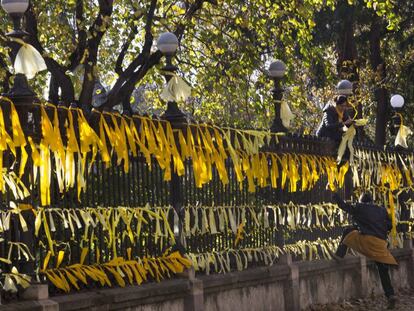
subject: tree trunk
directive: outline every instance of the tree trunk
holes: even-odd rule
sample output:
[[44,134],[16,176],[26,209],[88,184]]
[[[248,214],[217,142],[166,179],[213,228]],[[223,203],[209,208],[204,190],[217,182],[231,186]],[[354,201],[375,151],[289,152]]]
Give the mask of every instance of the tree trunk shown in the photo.
[[67,106],[71,104],[74,100],[74,87],[72,81],[69,76],[65,73],[64,68],[54,60],[46,56],[45,61],[46,65],[54,80],[55,87],[58,87],[58,91],[60,88],[60,96],[53,98],[53,103],[57,104],[60,102],[64,103]]
[[384,60],[381,55],[381,33],[384,28],[378,16],[374,15],[372,18],[371,28],[369,40],[370,46],[370,58],[371,66],[375,75],[375,80],[374,82],[376,86],[375,91],[375,100],[377,101],[376,114],[375,139],[375,144],[381,146],[385,145],[386,141],[387,106],[388,96],[387,91],[383,85],[386,77],[386,68]]
[[[110,109],[117,104],[124,103],[129,100],[136,85],[139,81],[143,79],[147,72],[157,64],[161,61],[162,55],[160,51],[157,51],[150,56],[144,64],[126,79],[125,77],[120,77],[119,79],[109,93],[107,102],[105,105],[105,109]],[[122,83],[119,81],[124,81]]]
[[341,79],[347,79],[354,83],[359,83],[359,76],[356,69],[356,63],[358,58],[357,49],[354,36],[354,7],[348,4],[346,0],[342,0],[338,5],[336,12],[338,20],[340,21],[337,44],[337,51],[338,55],[337,64],[337,68],[338,74]]
[[[53,100],[56,100],[55,104],[59,103],[61,100],[64,104],[68,105],[74,101],[74,89],[73,84],[70,78],[66,73],[66,69],[62,66],[56,61],[50,57],[45,57],[44,59],[48,70],[54,78],[54,83],[58,85],[58,90],[60,87],[61,93],[60,98],[53,95]],[[25,29],[30,35],[28,38],[29,43],[32,45],[42,54],[44,50],[39,40],[38,35],[37,19],[31,4],[29,8],[25,14],[25,21],[26,19]]]
[[54,76],[52,75],[50,79],[49,88],[49,99],[48,97],[49,102],[54,103],[58,103],[59,101],[59,86],[56,82],[56,80]]
[[85,68],[84,78],[81,92],[79,97],[79,101],[84,111],[90,111],[93,94],[94,87],[96,79],[95,74],[95,69],[97,62],[99,48],[101,41],[109,26],[108,21],[113,11],[113,0],[99,0],[99,12],[94,22],[91,26],[89,30],[92,34],[92,36],[87,42],[87,47],[89,54],[84,64]]
[[93,93],[95,83],[95,79],[96,79],[93,72],[93,66],[89,65],[90,64],[85,64],[85,72],[82,87],[81,93],[79,97],[79,102],[83,110],[86,111],[91,109],[91,105],[90,105],[92,101]]
[[9,72],[7,64],[4,58],[6,57],[2,54],[0,54],[0,70],[5,72],[4,76],[0,84],[2,89],[1,90],[2,93],[7,93],[10,89],[9,78],[10,80],[11,75],[10,70]]
[[[338,58],[337,61],[337,68],[339,79],[347,79],[353,83],[353,90],[354,98],[359,99],[359,82],[360,78],[357,70],[358,64],[358,55],[356,43],[354,35],[355,21],[355,5],[349,5],[347,0],[342,0],[338,5],[336,9],[336,18],[340,23],[338,34],[337,47]],[[362,118],[362,108],[361,104],[355,101],[353,104],[356,108],[356,114],[351,116],[357,119]],[[367,137],[360,126],[357,130],[357,139],[361,141]]]
[[123,76],[125,75],[120,75],[113,87],[112,88],[108,93],[108,97],[107,102],[105,105],[106,109],[110,109],[121,102],[120,98],[119,98],[121,94],[121,89],[124,84],[126,81],[126,77]]

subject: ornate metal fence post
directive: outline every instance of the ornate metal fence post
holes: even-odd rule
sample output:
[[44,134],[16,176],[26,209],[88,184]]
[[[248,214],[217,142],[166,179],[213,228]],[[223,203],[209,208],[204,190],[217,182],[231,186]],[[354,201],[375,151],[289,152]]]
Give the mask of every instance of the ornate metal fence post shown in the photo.
[[[27,226],[24,230],[18,220],[19,215],[13,215],[13,218],[16,218],[15,226],[12,241],[22,243],[27,246],[27,248],[31,255],[34,255],[34,247],[35,243],[34,238],[34,215],[30,209],[22,210],[19,208],[19,204],[22,203],[28,204],[34,207],[33,196],[32,190],[30,186],[32,182],[33,170],[31,155],[27,146],[23,147],[16,149],[16,161],[14,165],[16,174],[19,175],[19,168],[23,160],[22,157],[23,155],[22,150],[23,148],[29,153],[26,165],[22,175],[20,179],[30,192],[29,196],[23,199],[14,198],[9,195],[8,202],[9,205],[12,200],[19,209],[19,213],[23,216],[26,222]],[[3,94],[9,97],[15,106],[26,141],[28,136],[35,138],[37,135],[37,128],[34,121],[35,107],[33,103],[36,99],[35,95],[21,95],[17,94]],[[27,261],[23,255],[21,262],[12,264],[18,267],[19,272],[27,274],[34,274],[35,264],[30,255]],[[11,106],[6,104],[2,106],[6,114],[4,115],[11,115]],[[5,164],[9,169],[12,164],[12,160],[9,155],[6,155]],[[12,126],[16,126],[13,124],[9,124],[8,127],[9,134],[13,132]],[[13,86],[12,93],[15,88]]]
[[274,81],[274,87],[271,92],[273,97],[275,114],[273,122],[270,129],[273,132],[288,132],[287,128],[283,124],[281,116],[281,101],[283,97],[283,89],[281,85],[281,81],[284,76],[286,72],[286,66],[281,60],[276,60],[275,62],[271,63],[269,67],[268,74]]
[[[170,193],[170,203],[179,217],[178,232],[174,229],[177,246],[181,253],[186,252],[181,240],[183,228],[183,220],[184,216],[182,188],[182,180],[174,170],[174,160],[172,156],[171,161],[171,170]],[[158,49],[166,56],[166,66],[162,68],[167,84],[175,75],[178,68],[172,64],[172,59],[175,54],[178,47],[178,40],[174,33],[166,33],[160,34],[160,36],[157,42]],[[173,129],[182,129],[186,122],[186,118],[183,112],[179,109],[176,100],[168,100],[167,105],[167,109],[162,118],[170,123]],[[175,141],[178,141],[178,135],[174,132]],[[177,146],[179,153],[181,148]]]
[[[398,231],[403,233],[403,240],[408,240],[412,238],[408,235],[409,229],[408,221],[410,220],[410,211],[409,207],[407,203],[410,199],[410,194],[411,190],[408,188],[397,192],[396,197],[400,208],[400,220],[401,224],[397,227]],[[400,146],[397,146],[396,151],[398,153],[397,158],[397,162],[398,168],[401,172],[404,177],[402,178],[403,186],[407,186],[409,181],[407,177],[404,172],[406,166],[404,162],[403,157],[405,156],[405,152],[401,150]]]
[[[171,205],[178,216],[178,233],[174,227],[174,232],[176,236],[176,240],[177,246],[181,253],[185,253],[185,248],[181,240],[183,230],[184,220],[183,196],[182,191],[182,177],[178,176],[174,168],[175,166],[173,157],[171,157],[171,180],[169,184],[170,186],[170,198],[169,200]],[[183,114],[180,118],[175,115],[168,115],[167,113],[163,116],[166,121],[170,122],[172,129],[179,129],[181,130],[185,128],[186,120]],[[178,142],[178,135],[174,132],[174,137],[176,142]],[[178,152],[180,152],[180,146],[177,144]],[[175,227],[174,221],[172,222]],[[168,79],[168,76],[165,78]]]
[[[26,140],[29,135],[35,140],[38,134],[34,116],[36,112],[33,104],[37,99],[34,92],[30,88],[27,83],[27,78],[23,75],[17,75],[14,81],[14,85],[9,93],[4,95],[12,100],[15,106]],[[23,231],[22,227],[17,223],[14,232],[13,242],[19,242],[26,245],[31,255],[34,255],[35,246],[34,235],[34,216],[31,210],[21,210],[20,212],[23,216],[27,225],[27,231]],[[19,264],[14,263],[12,264],[18,266],[19,272],[31,275],[35,272],[35,264],[31,257],[26,261],[24,256]],[[29,190],[32,182],[31,178],[33,170],[31,156],[30,152],[27,161],[21,180]],[[21,203],[25,203],[33,206],[33,194],[31,190],[30,195],[23,200],[13,199],[17,206]],[[22,160],[22,152],[20,148],[17,148],[15,170],[19,168]],[[5,115],[11,115],[11,108],[6,103],[5,107],[7,112]],[[10,123],[9,133],[14,132]],[[5,162],[10,167],[12,163],[10,160],[9,163]],[[27,145],[25,148],[28,153],[29,151]],[[14,215],[17,220],[18,215]]]
[[[36,135],[34,116],[34,101],[37,100],[35,94],[29,85],[26,76],[22,73],[15,74],[13,86],[7,94],[1,94],[11,99],[15,106],[21,123],[22,129],[27,139],[28,134],[33,137]],[[19,209],[19,203],[34,204],[31,195],[23,199],[14,198],[13,200],[16,204],[18,212],[23,216],[27,224],[27,230],[23,228],[22,223],[19,226],[18,215],[12,215],[17,220],[13,222],[14,235],[11,242],[19,242],[25,244],[28,250],[31,254],[28,260],[22,261],[18,264],[13,261],[13,265],[18,266],[19,272],[30,274],[34,274],[35,267],[31,255],[34,255],[34,217],[31,209],[23,210]],[[11,53],[10,53],[12,64],[14,64],[22,44],[23,39],[30,34],[21,29],[21,19],[30,2],[25,0],[18,3],[15,1],[10,1],[2,2],[2,7],[10,16],[13,21],[14,26],[13,30],[6,35],[11,38]],[[21,178],[25,186],[30,189],[29,185],[31,181],[32,167],[31,157],[29,153],[27,162]],[[24,150],[28,151],[25,146],[21,145],[17,149],[15,170],[19,170],[20,165],[23,160]],[[7,111],[5,114],[11,116],[11,105],[3,104],[3,109]],[[15,124],[6,124],[8,128],[13,134],[14,139]],[[10,168],[11,162],[6,159],[5,164]],[[7,196],[8,203],[10,203],[11,197]]]

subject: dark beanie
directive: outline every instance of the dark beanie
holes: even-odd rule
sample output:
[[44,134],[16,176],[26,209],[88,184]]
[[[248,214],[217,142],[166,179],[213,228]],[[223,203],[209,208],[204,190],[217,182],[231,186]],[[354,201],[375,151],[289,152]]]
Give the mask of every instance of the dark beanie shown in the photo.
[[362,193],[359,199],[359,202],[362,203],[371,203],[372,201],[372,197],[371,193],[367,192],[363,193]]

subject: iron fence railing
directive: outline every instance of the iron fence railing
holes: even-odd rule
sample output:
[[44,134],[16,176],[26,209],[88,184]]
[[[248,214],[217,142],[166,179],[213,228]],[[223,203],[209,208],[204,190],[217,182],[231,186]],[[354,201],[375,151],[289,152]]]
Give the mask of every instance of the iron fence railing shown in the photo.
[[[183,174],[179,177],[175,168],[177,155],[172,154],[171,161],[161,162],[160,158],[169,148],[173,149],[171,135],[168,139],[161,136],[168,131],[168,122],[154,120],[155,124],[143,125],[147,120],[93,112],[88,118],[90,129],[108,145],[110,160],[105,159],[100,149],[95,152],[91,144],[89,151],[75,153],[74,158],[63,171],[57,155],[51,151],[49,171],[43,171],[32,152],[45,152],[41,147],[45,133],[46,120],[40,109],[44,108],[55,129],[55,113],[59,122],[59,134],[66,153],[69,149],[70,119],[68,115],[73,113],[73,129],[79,146],[86,138],[73,109],[33,106],[17,107],[26,140],[30,136],[39,149],[34,151],[27,143],[28,161],[19,179],[18,172],[22,160],[21,149],[14,155],[11,150],[3,150],[3,176],[6,180],[1,203],[0,257],[3,274],[11,273],[13,265],[21,272],[50,285],[52,293],[64,292],[45,271],[78,264],[89,266],[102,265],[120,257],[126,259],[159,258],[176,249],[189,257],[199,273],[222,272],[275,262],[282,253],[290,252],[298,259],[329,256],[326,250],[336,243],[349,219],[330,204],[333,192],[329,188],[329,170],[324,168],[325,160],[335,163],[335,145],[329,141],[310,136],[273,136],[256,151],[261,170],[267,166],[270,171],[277,158],[277,169],[254,179],[255,185],[253,192],[246,174],[240,181],[230,149],[237,150],[238,131],[228,129],[220,131],[220,137],[214,135],[213,127],[202,135],[199,125],[188,126],[184,124],[174,128],[174,142],[183,161]],[[206,169],[210,181],[197,186],[194,166],[209,162],[205,159],[195,162],[192,156],[185,157],[180,134],[189,142],[188,130],[194,137],[194,150],[201,151],[200,156],[210,157],[199,137],[212,133],[211,146],[220,149],[218,139],[223,138],[227,156],[223,161],[229,183],[222,183],[223,168],[219,171],[219,159]],[[284,188],[282,175],[288,170],[304,179],[308,168],[312,174],[312,163],[317,163],[320,171],[311,188],[291,190],[292,176],[288,177]],[[401,210],[397,210],[399,232],[410,232],[413,218],[410,200],[413,196],[411,191],[407,191],[401,201]],[[355,145],[358,150],[397,155],[390,165],[403,173],[402,162],[409,162],[414,153],[410,151],[381,150],[372,146]],[[136,156],[126,142],[129,134],[123,119],[137,129],[136,141],[145,136],[145,130],[154,132],[154,143],[148,140],[137,146]],[[345,198],[350,199],[354,189],[353,178],[354,172],[349,169],[339,190]],[[240,172],[248,174],[248,166],[255,166],[255,152],[240,151],[241,157]],[[83,276],[88,282],[75,281],[80,289],[106,285],[96,275],[87,273]],[[41,204],[45,189],[40,182],[50,174],[50,204]],[[158,280],[157,268],[166,273],[167,267],[156,267],[147,262],[141,263],[149,272],[148,279]],[[264,137],[252,131],[245,131],[245,146]],[[119,160],[118,147],[120,139],[124,139],[128,163]],[[76,179],[71,186],[59,176],[60,172],[68,173],[71,168]],[[111,284],[119,284],[118,275],[106,266]],[[5,129],[13,139],[13,124],[6,116]],[[102,115],[114,134],[104,136]],[[69,272],[62,270],[70,288],[74,288]],[[5,117],[11,110],[6,101],[2,107]],[[126,270],[118,274],[127,279],[132,270]],[[157,153],[150,153],[149,148],[166,148]],[[165,178],[168,165],[171,169],[171,180]],[[279,175],[273,186],[270,181],[275,173]],[[335,165],[331,166],[337,175],[341,167]],[[404,187],[409,180],[401,174]],[[16,192],[27,190],[28,195],[20,195]],[[258,186],[261,177],[267,179]],[[285,160],[293,161],[283,166]],[[22,217],[27,228],[23,229]]]

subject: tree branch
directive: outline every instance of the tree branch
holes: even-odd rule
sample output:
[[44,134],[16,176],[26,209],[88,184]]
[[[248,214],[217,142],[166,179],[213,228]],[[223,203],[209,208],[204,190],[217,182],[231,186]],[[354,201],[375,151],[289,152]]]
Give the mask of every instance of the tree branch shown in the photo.
[[[122,66],[126,54],[132,41],[133,41],[135,37],[138,32],[138,28],[135,24],[135,22],[141,18],[144,14],[143,13],[138,15],[136,19],[133,20],[131,27],[131,31],[130,31],[126,40],[122,47],[121,51],[117,59],[115,67],[115,71],[118,75],[122,75],[123,74],[123,70]],[[135,16],[137,11],[135,11],[134,14]]]
[[[125,103],[130,97],[137,83],[142,80],[149,70],[159,63],[163,55],[159,50],[152,54],[150,54],[153,41],[153,37],[151,29],[156,5],[156,0],[152,0],[147,15],[147,21],[145,29],[145,41],[141,52],[131,63],[128,67],[118,79],[114,86],[108,94],[108,101],[104,106],[108,109],[120,103]],[[180,40],[185,30],[187,25],[191,20],[197,11],[201,9],[204,2],[213,2],[215,1],[197,0],[189,6],[187,11],[182,19],[182,22],[179,24],[174,32],[179,39]]]
[[50,79],[49,88],[48,100],[52,103],[60,102],[59,101],[59,86],[56,82],[56,80],[55,76],[52,75]]
[[[121,89],[119,93],[118,102],[116,103],[129,103],[129,100],[137,82],[144,78],[144,77],[151,68],[157,64],[158,64],[163,55],[159,50],[150,56],[147,62],[141,66],[138,70],[134,72],[131,76],[124,84]],[[106,106],[109,107],[114,107],[112,106]],[[125,110],[125,105],[123,105]]]
[[8,39],[3,31],[0,30],[0,43],[4,45],[8,40]]
[[84,21],[84,13],[83,0],[76,0],[75,14],[76,22],[76,28],[78,35],[77,45],[75,50],[72,53],[69,58],[70,63],[67,67],[68,70],[72,71],[80,64],[83,57],[86,49],[87,39],[87,34],[84,28],[81,27]]
[[[54,85],[55,89],[57,84],[61,91],[61,101],[67,105],[68,105],[74,101],[74,90],[72,82],[69,76],[66,75],[66,69],[55,60],[49,56],[43,56],[48,70],[54,78]],[[36,15],[34,13],[32,4],[29,8],[25,13],[26,23],[26,30],[30,35],[28,39],[29,43],[35,47],[41,54],[44,54],[44,49],[40,42],[38,38],[38,27]],[[54,96],[52,100],[56,101],[57,98]]]
[[131,31],[128,36],[128,37],[123,45],[119,55],[116,61],[115,67],[115,71],[118,75],[122,75],[123,71],[122,65],[124,61],[125,56],[128,50],[131,43],[138,31],[138,28],[135,26],[134,25],[131,29]]
[[147,59],[150,52],[151,47],[153,42],[152,27],[157,1],[158,0],[152,0],[150,6],[147,17],[147,20],[145,28],[145,40],[143,48],[141,53],[145,55]]
[[88,56],[89,61],[96,62],[99,45],[103,36],[105,33],[109,25],[110,17],[112,13],[113,9],[113,0],[99,0],[99,12],[97,17],[92,25],[88,31],[92,35],[90,39],[87,40],[87,47],[89,50],[89,58]]
[[130,64],[125,71],[123,76],[127,77],[131,75],[135,71],[138,66],[143,64],[148,58],[152,46],[153,40],[152,30],[152,25],[154,17],[154,13],[156,8],[157,0],[152,0],[147,14],[147,19],[145,29],[145,39],[143,47],[141,52]]
[[[148,59],[153,41],[153,36],[151,31],[157,0],[152,0],[149,7],[147,15],[145,30],[145,41],[141,52],[128,66],[120,75],[118,79],[108,95],[108,99],[107,106],[110,108],[116,105],[119,101],[118,96],[121,89],[126,81],[131,77],[138,66],[145,64],[146,60]],[[117,64],[120,68],[123,64]]]
[[[217,4],[215,0],[209,0],[211,1],[203,0],[196,0],[188,9],[183,18],[183,21],[190,22],[193,17],[198,10],[201,9],[204,2],[209,2],[213,4]],[[178,25],[176,30],[174,32],[181,42],[181,38],[184,33],[186,26],[184,22],[183,22]]]
[[89,103],[91,103],[95,81],[95,77],[94,68],[96,66],[99,47],[102,39],[109,25],[110,20],[113,10],[113,0],[98,0],[99,6],[99,12],[97,17],[94,22],[89,29],[88,32],[91,36],[87,41],[87,56],[84,63],[85,65],[85,70],[81,93],[79,99],[79,101],[84,109],[90,109]]
[[9,90],[10,89],[9,80],[11,76],[11,72],[8,70],[8,66],[5,60],[7,56],[1,53],[0,54],[0,70],[5,71],[5,75],[2,79],[1,85],[3,93],[7,93]]

